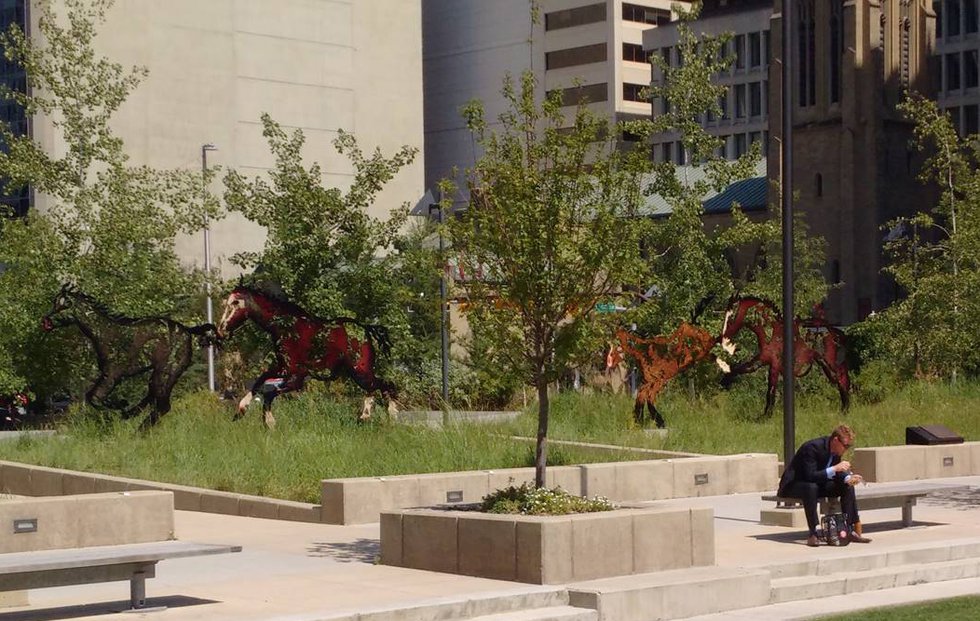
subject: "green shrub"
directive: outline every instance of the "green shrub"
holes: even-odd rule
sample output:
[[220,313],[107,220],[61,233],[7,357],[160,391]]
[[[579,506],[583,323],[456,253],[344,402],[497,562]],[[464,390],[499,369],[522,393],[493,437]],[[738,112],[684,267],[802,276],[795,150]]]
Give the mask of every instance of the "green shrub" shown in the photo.
[[481,510],[491,513],[534,515],[564,515],[574,513],[583,513],[607,511],[615,508],[609,500],[601,496],[590,498],[573,495],[558,487],[552,489],[544,488],[536,488],[532,483],[525,483],[519,486],[511,486],[494,492],[483,498]]

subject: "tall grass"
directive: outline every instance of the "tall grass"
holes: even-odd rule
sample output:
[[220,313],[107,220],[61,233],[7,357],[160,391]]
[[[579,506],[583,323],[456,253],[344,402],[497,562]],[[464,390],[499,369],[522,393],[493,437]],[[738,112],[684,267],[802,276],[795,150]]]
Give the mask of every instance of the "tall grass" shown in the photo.
[[[534,464],[534,444],[511,441],[508,435],[534,436],[537,424],[534,404],[515,422],[492,425],[460,425],[441,430],[392,424],[382,415],[368,424],[356,424],[357,404],[311,393],[281,399],[276,403],[277,428],[270,432],[263,427],[256,405],[245,419],[232,422],[232,406],[202,392],[183,397],[155,429],[140,434],[134,422],[100,418],[90,411],[78,410],[62,421],[55,437],[23,436],[15,441],[0,442],[1,459],[318,503],[320,479],[530,466]],[[553,398],[549,438],[638,447],[715,454],[750,452],[782,453],[782,418],[778,407],[770,419],[758,420],[764,403],[761,387],[749,384],[702,398],[692,396],[683,382],[674,384],[664,393],[659,404],[671,430],[665,439],[634,426],[631,399],[623,395],[564,393]],[[893,390],[879,403],[855,403],[847,414],[839,412],[834,393],[816,391],[804,393],[797,401],[796,442],[828,433],[839,421],[848,423],[856,430],[858,446],[903,445],[905,426],[937,423],[946,425],[969,440],[980,440],[980,383],[939,384],[919,382]],[[603,452],[550,444],[549,464],[564,464],[646,458],[643,454]]]

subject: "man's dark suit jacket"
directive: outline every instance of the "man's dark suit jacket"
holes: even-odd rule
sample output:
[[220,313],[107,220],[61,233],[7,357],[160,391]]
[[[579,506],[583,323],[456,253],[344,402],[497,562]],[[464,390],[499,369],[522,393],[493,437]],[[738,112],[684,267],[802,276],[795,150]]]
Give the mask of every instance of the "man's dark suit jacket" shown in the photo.
[[[777,495],[783,496],[788,486],[795,481],[801,481],[818,483],[827,480],[826,471],[829,459],[831,466],[838,464],[841,460],[840,456],[832,454],[830,450],[830,436],[825,436],[807,441],[800,447],[783,473],[779,485]],[[834,474],[834,478],[843,481],[847,473],[839,472]]]

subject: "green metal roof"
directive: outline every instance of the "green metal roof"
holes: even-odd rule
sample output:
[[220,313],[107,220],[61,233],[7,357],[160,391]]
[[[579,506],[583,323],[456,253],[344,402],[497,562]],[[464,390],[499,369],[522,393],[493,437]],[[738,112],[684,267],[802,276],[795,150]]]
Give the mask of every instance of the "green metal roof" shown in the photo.
[[[737,203],[743,211],[766,210],[769,185],[766,160],[762,158],[756,166],[753,177],[733,183],[720,192],[709,190],[701,200],[706,214],[718,214],[730,212],[733,203]],[[673,210],[664,198],[657,194],[646,196],[639,212],[643,215],[657,217],[668,216]],[[691,184],[705,178],[706,172],[704,167],[688,165],[677,167],[677,175],[681,182]],[[645,188],[652,182],[652,176],[647,176],[642,183]]]

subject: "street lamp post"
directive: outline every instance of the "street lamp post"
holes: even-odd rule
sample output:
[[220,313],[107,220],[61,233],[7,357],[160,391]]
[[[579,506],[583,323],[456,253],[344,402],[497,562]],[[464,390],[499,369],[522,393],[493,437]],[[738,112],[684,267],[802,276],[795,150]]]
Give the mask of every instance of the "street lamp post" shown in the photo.
[[[213,325],[212,287],[211,282],[211,252],[209,218],[206,207],[204,213],[204,268],[206,275],[206,322]],[[202,170],[202,200],[207,201],[207,152],[216,151],[217,147],[213,144],[208,143],[201,146]],[[213,343],[209,343],[207,350],[208,376],[208,388],[212,393],[216,388],[215,378],[214,347]]]
[[444,221],[442,204],[431,204],[429,208],[430,216],[433,209],[438,209],[439,235],[439,258],[441,265],[440,288],[440,296],[441,314],[440,319],[442,367],[442,392],[443,408],[448,410],[449,398],[449,353],[448,330],[449,325],[447,291],[447,286],[445,270],[445,243],[442,228]]
[[795,365],[794,356],[794,261],[792,159],[793,151],[792,139],[793,123],[792,62],[793,0],[782,0],[782,134],[781,139],[782,161],[781,179],[782,197],[782,232],[783,258],[782,288],[784,325],[783,330],[783,407],[784,463],[788,464],[795,452],[795,423],[794,400]]

